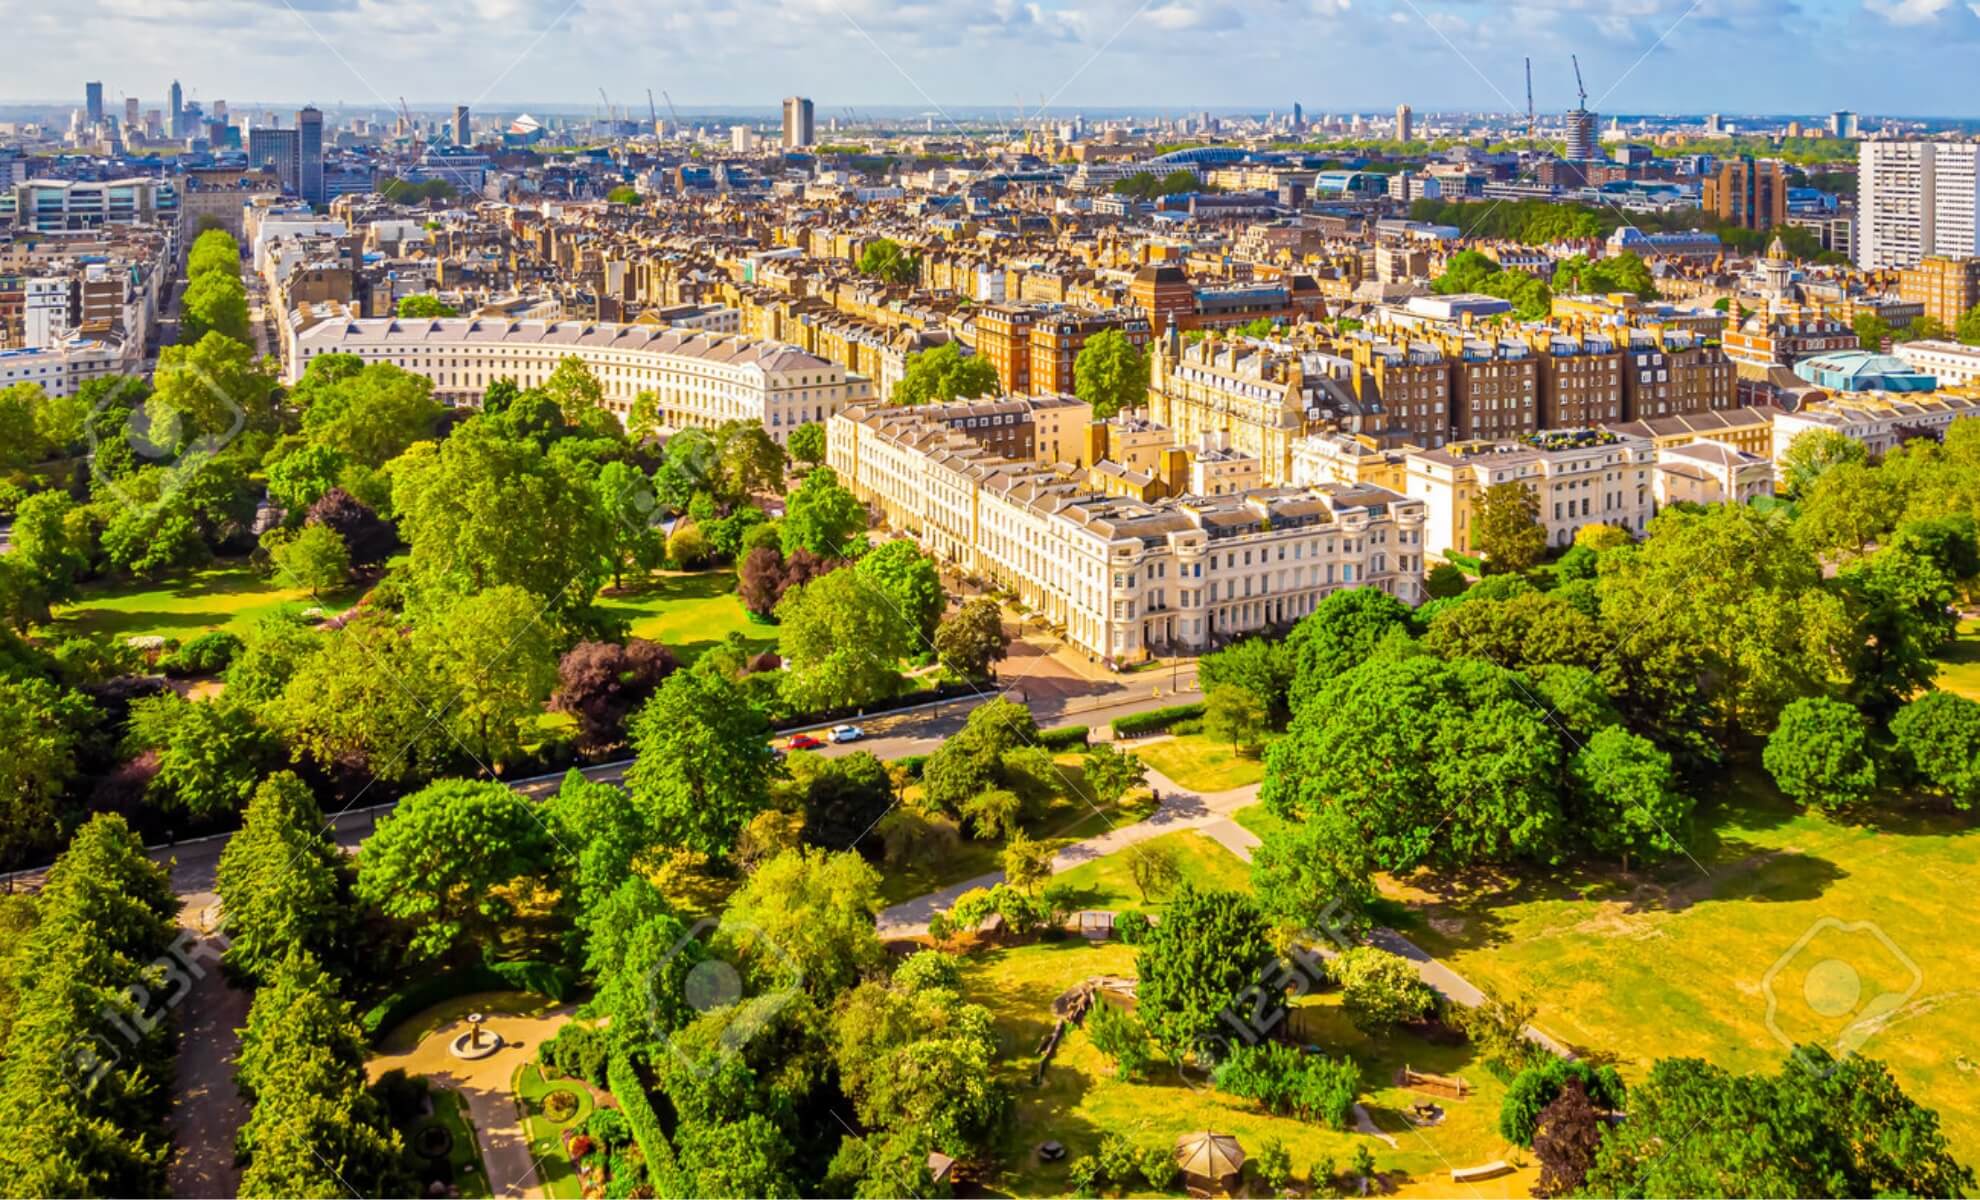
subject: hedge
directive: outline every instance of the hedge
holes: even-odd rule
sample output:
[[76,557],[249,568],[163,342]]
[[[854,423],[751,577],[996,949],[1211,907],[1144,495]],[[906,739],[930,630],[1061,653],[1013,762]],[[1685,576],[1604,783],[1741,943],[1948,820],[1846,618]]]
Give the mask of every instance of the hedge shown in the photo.
[[928,755],[910,755],[889,761],[894,765],[899,765],[906,770],[910,778],[917,780],[921,778]]
[[611,1055],[607,1067],[608,1090],[617,1101],[647,1162],[648,1180],[655,1185],[655,1191],[674,1167],[674,1156],[641,1077],[626,1053],[622,1051]]
[[1040,746],[1049,750],[1060,750],[1086,746],[1089,741],[1089,727],[1084,725],[1063,727],[1038,731],[1037,742]]
[[1165,730],[1182,721],[1202,717],[1205,707],[1201,702],[1156,709],[1117,718],[1111,723],[1113,731],[1117,737],[1129,737]]
[[359,1023],[368,1040],[374,1040],[396,1025],[434,1004],[475,992],[517,990],[540,993],[561,1002],[569,999],[575,990],[576,975],[569,967],[540,962],[521,961],[482,964],[445,971],[418,980],[388,995],[363,1014]]

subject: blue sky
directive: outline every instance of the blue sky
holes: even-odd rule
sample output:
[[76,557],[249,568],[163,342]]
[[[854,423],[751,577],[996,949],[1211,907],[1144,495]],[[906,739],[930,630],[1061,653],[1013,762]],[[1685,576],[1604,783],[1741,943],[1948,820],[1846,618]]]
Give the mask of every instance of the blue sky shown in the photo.
[[113,108],[126,93],[153,107],[176,75],[196,97],[385,107],[403,94],[414,102],[471,101],[489,109],[591,103],[601,82],[616,102],[643,105],[646,87],[668,90],[680,105],[769,105],[791,91],[816,97],[822,119],[847,105],[980,106],[1097,105],[1286,107],[1297,98],[1310,110],[1383,108],[1407,100],[1419,110],[1524,108],[1523,56],[1533,56],[1538,107],[1558,111],[1574,100],[1569,52],[1579,53],[1594,108],[1609,112],[1814,112],[1843,107],[1869,114],[1980,115],[1971,72],[1980,58],[1980,0],[1227,0],[707,0],[681,5],[641,0],[170,0],[0,0],[11,60],[0,101],[80,99],[83,79],[102,78]]

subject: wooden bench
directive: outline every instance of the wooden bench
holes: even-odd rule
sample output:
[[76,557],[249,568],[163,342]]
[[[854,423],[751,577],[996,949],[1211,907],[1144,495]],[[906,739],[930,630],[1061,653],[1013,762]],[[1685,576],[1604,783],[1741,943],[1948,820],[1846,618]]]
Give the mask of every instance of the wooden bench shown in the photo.
[[1512,1172],[1514,1168],[1501,1159],[1488,1163],[1466,1168],[1455,1168],[1450,1172],[1454,1183],[1468,1183],[1495,1178]]

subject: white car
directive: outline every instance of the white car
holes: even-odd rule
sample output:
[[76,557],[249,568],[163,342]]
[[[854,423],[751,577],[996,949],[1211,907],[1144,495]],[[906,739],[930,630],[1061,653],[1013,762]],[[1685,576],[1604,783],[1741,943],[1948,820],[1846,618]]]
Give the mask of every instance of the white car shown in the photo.
[[829,740],[835,743],[854,742],[864,737],[864,732],[861,727],[851,724],[842,724],[832,728],[828,734]]

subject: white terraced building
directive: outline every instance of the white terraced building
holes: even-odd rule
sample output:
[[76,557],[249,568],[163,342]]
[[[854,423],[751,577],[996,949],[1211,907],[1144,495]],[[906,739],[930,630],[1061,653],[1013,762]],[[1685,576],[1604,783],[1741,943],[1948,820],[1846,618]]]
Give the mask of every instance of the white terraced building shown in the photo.
[[1333,484],[1151,501],[1096,494],[1080,476],[1004,457],[913,407],[871,406],[851,409],[828,422],[828,460],[855,494],[881,511],[890,525],[915,537],[933,555],[1011,591],[1090,657],[1117,667],[1142,661],[1152,654],[1203,652],[1247,632],[1294,623],[1335,590],[1374,585],[1411,604],[1422,600],[1424,504],[1379,487]]
[[799,425],[824,422],[846,407],[872,399],[871,383],[837,364],[790,345],[734,334],[654,326],[571,321],[550,322],[491,317],[439,318],[361,318],[334,316],[305,325],[307,309],[297,309],[284,332],[285,380],[299,381],[310,360],[322,354],[352,354],[367,363],[386,362],[433,380],[437,397],[454,404],[478,404],[490,383],[506,377],[525,389],[543,384],[566,356],[579,357],[603,384],[606,407],[625,420],[637,395],[650,391],[658,398],[661,425],[670,428],[713,427],[731,420],[758,420],[779,444]]

